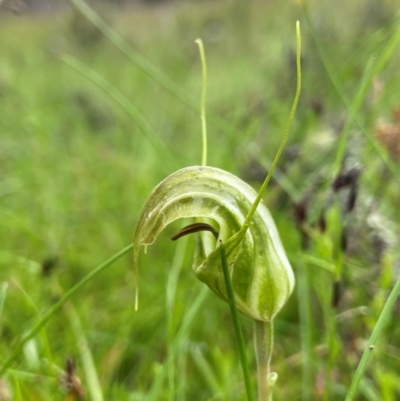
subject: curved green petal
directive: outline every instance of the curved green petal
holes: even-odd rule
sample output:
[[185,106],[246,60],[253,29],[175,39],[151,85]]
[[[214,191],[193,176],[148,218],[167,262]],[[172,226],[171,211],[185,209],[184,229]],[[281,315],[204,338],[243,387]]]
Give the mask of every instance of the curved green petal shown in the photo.
[[193,271],[199,280],[206,284],[223,299],[227,301],[227,296],[217,241],[224,241],[237,307],[242,313],[256,320],[270,321],[282,307],[294,288],[294,275],[280,240],[278,232],[269,211],[263,204],[259,205],[249,228],[244,235],[238,234],[257,195],[248,184],[230,173],[217,168],[193,166],[179,170],[168,177],[155,188],[148,199],[141,214],[134,238],[134,268],[138,272],[139,247],[151,245],[167,225],[178,219],[191,217],[212,219],[218,227],[219,240],[215,241],[209,233],[202,233],[197,242]]

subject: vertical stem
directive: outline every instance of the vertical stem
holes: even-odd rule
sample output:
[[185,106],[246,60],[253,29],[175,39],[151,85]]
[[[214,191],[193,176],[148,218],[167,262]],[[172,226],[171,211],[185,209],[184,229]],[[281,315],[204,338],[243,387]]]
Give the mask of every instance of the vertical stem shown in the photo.
[[224,244],[221,242],[220,244],[221,260],[223,271],[226,288],[227,289],[228,301],[230,306],[232,318],[237,339],[237,343],[242,367],[244,378],[247,396],[248,401],[252,401],[253,399],[250,376],[250,373],[247,361],[246,354],[245,344],[235,300],[231,279],[228,266]]
[[300,322],[300,327],[301,347],[303,356],[302,361],[302,401],[311,401],[312,377],[312,358],[311,354],[312,344],[312,329],[310,304],[310,290],[308,268],[307,264],[301,263],[299,267],[297,279],[298,281],[298,299]]
[[328,353],[326,362],[325,367],[325,385],[323,401],[327,401],[331,400],[332,396],[332,372],[335,365],[335,361],[337,360],[338,353],[337,330],[335,318],[335,310],[331,308],[328,304],[325,311],[327,322],[327,341]]
[[296,91],[285,130],[275,157],[270,167],[267,175],[247,215],[244,223],[241,229],[243,235],[247,230],[251,222],[259,204],[267,187],[280,158],[286,143],[294,118],[301,92],[301,43],[300,24],[298,20],[296,23],[296,42],[297,46],[296,55],[297,81]]
[[273,342],[273,321],[267,322],[255,321],[254,330],[254,344],[256,356],[258,383],[258,401],[272,401],[272,390],[269,382],[270,372],[270,365],[272,356]]
[[199,49],[202,66],[202,84],[201,107],[201,112],[202,134],[202,166],[207,166],[207,139],[206,116],[206,110],[205,112],[206,104],[206,99],[207,77],[207,68],[204,48],[203,43],[201,39],[196,39],[195,43],[199,46]]
[[173,261],[167,277],[166,298],[167,333],[167,338],[168,356],[167,360],[168,370],[167,369],[168,377],[169,400],[173,401],[177,399],[176,394],[176,387],[175,383],[176,379],[176,373],[175,369],[176,361],[176,346],[174,346],[175,327],[174,324],[174,308],[177,286],[178,280],[183,262],[185,252],[187,245],[187,237],[182,239],[183,241],[179,243],[175,253]]

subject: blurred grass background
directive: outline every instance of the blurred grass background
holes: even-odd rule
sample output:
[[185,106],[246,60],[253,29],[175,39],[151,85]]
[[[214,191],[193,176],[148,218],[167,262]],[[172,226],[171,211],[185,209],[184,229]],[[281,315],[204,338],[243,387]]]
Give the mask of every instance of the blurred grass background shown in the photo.
[[[141,55],[180,86],[195,103],[200,102],[201,70],[195,38],[204,40],[208,67],[209,164],[231,171],[257,187],[263,179],[283,133],[295,89],[295,20],[300,19],[303,36],[303,90],[294,126],[283,157],[265,199],[273,215],[301,286],[277,319],[273,368],[279,375],[275,400],[342,400],[386,296],[399,274],[399,216],[400,100],[399,45],[392,50],[386,64],[372,80],[350,127],[341,172],[358,171],[356,208],[347,213],[348,187],[334,196],[331,185],[338,142],[350,110],[343,100],[353,101],[369,60],[376,60],[399,29],[397,1],[310,2],[232,1],[93,4],[95,10]],[[126,58],[101,32],[68,2],[55,11],[12,13],[7,2],[0,9],[0,284],[4,306],[0,318],[0,363],[4,363],[20,340],[58,298],[93,268],[131,242],[140,210],[152,188],[175,169],[201,163],[200,114],[181,102]],[[183,225],[180,221],[169,228],[141,260],[141,295],[139,312],[133,312],[133,287],[132,256],[123,258],[86,285],[26,348],[0,384],[0,400],[79,400],[79,395],[59,382],[69,358],[75,361],[73,373],[80,377],[90,400],[244,400],[245,395],[228,306],[220,301],[190,274],[193,237],[176,244],[168,239]],[[359,400],[400,400],[400,349],[399,306],[398,302],[360,390]],[[60,59],[61,54],[71,55],[111,83],[128,98],[150,125],[146,137],[132,118],[110,96]],[[102,394],[93,394],[81,342],[87,341],[98,375]],[[329,270],[338,263],[342,266],[340,304],[331,307],[332,287],[337,277]],[[242,318],[252,368],[256,368],[251,346],[252,326],[248,319]],[[340,234],[333,215],[339,211]],[[338,246],[345,236],[346,246]],[[157,137],[163,145],[154,146]]]

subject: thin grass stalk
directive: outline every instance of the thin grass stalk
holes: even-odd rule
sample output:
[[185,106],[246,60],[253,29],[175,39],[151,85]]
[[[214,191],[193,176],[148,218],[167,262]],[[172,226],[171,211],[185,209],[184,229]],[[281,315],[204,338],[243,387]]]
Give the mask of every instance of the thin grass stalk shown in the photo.
[[23,401],[24,399],[24,397],[22,395],[21,387],[20,385],[20,381],[17,379],[19,378],[14,377],[13,384],[14,396],[17,401]]
[[189,346],[189,352],[193,360],[199,371],[203,376],[205,381],[210,388],[213,392],[213,397],[221,397],[223,393],[221,387],[215,374],[212,368],[203,353],[200,346],[194,345]]
[[367,62],[362,75],[358,89],[350,105],[344,127],[340,135],[338,143],[334,162],[332,170],[332,176],[334,177],[338,175],[341,170],[346,151],[347,144],[355,119],[361,108],[368,93],[373,77],[370,72],[373,70],[373,63],[374,61],[371,57]]
[[162,393],[164,389],[164,383],[166,375],[166,370],[168,370],[168,366],[164,365],[160,366],[159,366],[157,370],[151,386],[144,396],[143,401],[159,401],[162,397]]
[[0,291],[0,318],[1,318],[7,293],[8,285],[8,284],[9,283],[5,282],[1,284]]
[[12,365],[23,349],[24,345],[31,339],[40,332],[40,331],[53,316],[60,310],[63,305],[85,285],[105,269],[133,249],[133,244],[131,244],[126,247],[101,264],[89,273],[81,280],[67,291],[60,300],[47,310],[37,323],[33,326],[29,332],[19,343],[3,365],[0,370],[0,378],[4,375],[9,367]]
[[[18,288],[21,292],[26,300],[26,304],[28,308],[32,310],[36,316],[37,320],[39,321],[41,317],[40,312],[31,296],[30,295],[18,282],[17,284]],[[45,329],[44,329],[38,334],[40,334],[43,345],[44,350],[43,354],[50,360],[52,360],[52,354],[50,344],[47,333]]]
[[194,98],[193,98],[182,88],[136,51],[115,31],[83,0],[70,0],[71,3],[94,25],[101,31],[103,35],[107,37],[113,44],[119,50],[148,76],[175,97],[194,110],[198,112],[198,107]]
[[[368,74],[363,75],[362,83],[359,87],[358,92],[351,103],[345,94],[342,83],[340,82],[335,70],[331,67],[326,55],[319,37],[313,25],[308,8],[307,1],[303,3],[303,12],[320,57],[327,74],[339,96],[349,112],[353,119],[387,168],[398,183],[400,184],[400,175],[397,168],[370,132],[364,126],[360,120],[354,106],[355,102],[361,104],[365,97],[374,77],[384,68],[400,41],[400,23],[396,31],[388,42],[384,49],[376,59],[375,63],[372,67],[368,66]],[[344,156],[340,147],[338,147],[335,164],[335,169]],[[330,180],[327,180],[325,190],[330,184]],[[334,168],[331,175],[334,176]]]
[[180,346],[177,362],[178,369],[180,373],[180,379],[178,383],[177,392],[177,397],[176,401],[186,401],[186,397],[185,395],[187,391],[187,387],[190,386],[188,378],[188,372],[187,365],[188,353],[189,341],[185,340]]
[[327,359],[325,365],[325,383],[324,394],[323,401],[330,401],[332,398],[332,372],[335,365],[338,353],[337,332],[337,328],[335,316],[335,310],[328,304],[325,309],[325,315],[327,326],[327,344],[328,352]]
[[286,127],[277,152],[268,173],[248,214],[241,230],[241,234],[244,235],[249,227],[258,206],[271,179],[283,151],[292,125],[300,96],[301,90],[301,33],[299,20],[296,23],[296,59],[297,79],[296,90]]
[[300,333],[302,356],[302,401],[311,401],[312,379],[312,344],[311,308],[310,291],[310,286],[308,268],[307,263],[299,263],[299,268],[297,272],[297,282],[298,284],[297,289],[300,323]]
[[[190,329],[194,322],[197,315],[201,309],[209,293],[208,287],[202,286],[199,293],[195,299],[190,305],[189,309],[184,313],[184,317],[181,323],[178,331],[174,337],[172,345],[174,355],[177,355],[182,349],[182,344],[184,343]],[[160,399],[163,388],[163,384],[168,374],[168,366],[161,366],[153,382],[152,386],[145,397],[145,401],[157,401]],[[176,390],[176,385],[175,390],[178,399],[181,399],[180,393],[183,391],[179,386]],[[177,358],[179,366],[180,360],[180,353]]]
[[[197,113],[199,109],[196,99],[146,59],[142,56],[118,34],[99,17],[83,0],[70,0],[81,13],[91,22],[130,60],[151,79],[165,89],[169,93],[190,109]],[[234,141],[238,142],[238,137],[234,134],[235,132],[232,126],[215,113],[211,112],[209,114],[210,120],[215,126],[219,128]]]
[[161,160],[170,167],[175,168],[177,165],[176,159],[172,154],[170,150],[160,138],[151,125],[137,108],[133,105],[131,101],[112,84],[103,77],[73,57],[67,54],[62,54],[59,58],[66,64],[71,67],[93,83],[116,102],[122,109],[126,111],[136,124],[145,137],[154,148]]
[[390,316],[393,307],[397,299],[400,295],[400,276],[396,282],[381,312],[377,322],[371,335],[369,339],[368,344],[364,351],[361,359],[354,376],[350,387],[346,396],[345,401],[353,401],[355,396],[357,393],[360,382],[363,377],[367,367],[368,363],[372,356],[373,352],[377,352],[375,346],[380,335],[384,327]]
[[[51,376],[42,374],[28,372],[19,370],[9,369],[7,373],[8,373],[9,377],[17,378],[24,381],[31,382],[35,382],[37,383],[39,381],[49,383],[53,382],[57,382],[58,378],[56,377]],[[60,368],[60,373],[64,372]]]
[[245,382],[246,392],[248,401],[254,401],[250,377],[250,372],[247,360],[245,343],[240,323],[238,311],[236,306],[235,297],[233,289],[229,270],[226,255],[224,244],[221,241],[220,246],[221,260],[229,304],[233,321],[237,342],[238,349]]
[[90,399],[93,401],[103,401],[104,399],[99,379],[93,357],[79,317],[71,302],[67,302],[64,306],[64,309],[69,321],[77,343],[86,379],[87,388],[90,395]]
[[174,345],[174,324],[173,320],[174,312],[174,306],[178,279],[180,274],[187,245],[187,237],[185,237],[178,244],[171,267],[168,273],[166,292],[166,304],[167,326],[168,334],[167,332],[168,346],[168,376],[169,398],[171,401],[175,401],[175,383],[176,377],[175,373],[176,349]]

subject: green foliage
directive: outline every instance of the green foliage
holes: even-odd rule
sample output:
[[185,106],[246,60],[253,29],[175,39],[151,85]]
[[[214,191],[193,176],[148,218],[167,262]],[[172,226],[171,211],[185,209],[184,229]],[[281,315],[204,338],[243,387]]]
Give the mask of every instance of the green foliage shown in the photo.
[[[400,90],[398,38],[399,22],[394,11],[396,1],[368,2],[354,1],[338,7],[328,2],[309,2],[306,15],[302,7],[291,2],[249,2],[249,9],[239,12],[252,23],[238,24],[238,6],[230,2],[215,2],[206,6],[193,3],[165,8],[132,8],[100,10],[128,44],[156,70],[121,53],[107,38],[94,35],[95,44],[82,46],[71,32],[72,16],[1,16],[0,107],[0,301],[0,362],[2,366],[32,330],[40,328],[17,356],[0,385],[9,389],[16,401],[65,399],[67,390],[58,379],[65,376],[67,358],[75,359],[74,377],[80,378],[87,392],[100,384],[102,396],[108,400],[243,400],[246,396],[236,353],[229,309],[189,274],[194,244],[189,237],[176,245],[168,239],[182,227],[173,222],[154,245],[141,272],[141,307],[135,313],[132,258],[125,256],[72,293],[68,291],[102,262],[130,243],[141,206],[154,186],[175,170],[201,162],[199,110],[201,72],[195,38],[203,38],[208,60],[208,164],[232,172],[256,186],[270,166],[285,126],[295,84],[293,23],[300,18],[303,29],[303,92],[292,134],[264,199],[273,216],[299,283],[297,297],[292,296],[275,322],[276,341],[272,369],[280,374],[275,391],[276,399],[305,400],[343,400],[387,298],[398,276],[399,246],[399,213],[398,151],[389,139],[396,135],[398,96]],[[354,400],[399,400],[398,374],[400,370],[398,310],[397,304],[376,344]],[[341,174],[361,165],[355,209],[346,209],[352,186],[343,187],[334,194],[331,185],[338,168]],[[104,90],[55,56],[65,53],[89,68],[117,91]],[[333,285],[339,280],[341,293],[337,307],[331,307]],[[55,304],[59,311],[42,327],[37,324]],[[59,302],[69,293],[75,316]],[[252,328],[245,318],[241,321],[245,338],[250,340]],[[256,366],[248,343],[249,366]],[[342,247],[343,232],[348,246]]]

